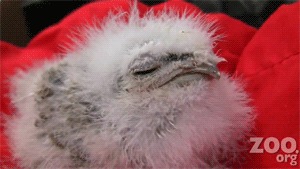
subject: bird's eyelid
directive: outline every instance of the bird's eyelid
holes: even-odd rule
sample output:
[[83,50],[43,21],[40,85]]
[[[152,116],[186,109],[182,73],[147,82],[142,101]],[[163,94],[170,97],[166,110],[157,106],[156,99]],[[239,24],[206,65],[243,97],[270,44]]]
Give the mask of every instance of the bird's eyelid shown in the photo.
[[130,73],[140,72],[152,70],[150,69],[156,69],[160,67],[161,65],[158,60],[156,56],[149,54],[151,53],[146,53],[139,55],[139,57],[133,60],[129,65],[129,69]]
[[144,71],[155,68],[158,68],[162,65],[159,62],[155,61],[149,61],[145,62],[141,61],[142,62],[131,65],[129,70],[132,72],[140,71]]

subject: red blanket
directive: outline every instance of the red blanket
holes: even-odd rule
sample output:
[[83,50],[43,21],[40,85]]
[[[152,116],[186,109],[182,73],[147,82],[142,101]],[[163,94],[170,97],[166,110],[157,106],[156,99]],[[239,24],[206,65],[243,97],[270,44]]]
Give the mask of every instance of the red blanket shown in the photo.
[[[283,5],[257,30],[241,22],[223,14],[209,14],[209,18],[217,21],[219,27],[218,34],[222,34],[226,35],[224,39],[218,43],[215,49],[219,56],[223,57],[229,62],[221,63],[219,66],[221,70],[234,76],[243,77],[247,91],[253,100],[252,103],[257,114],[256,125],[254,133],[255,137],[249,138],[251,142],[249,149],[244,155],[247,163],[241,164],[243,168],[252,167],[257,168],[270,167],[283,168],[292,167],[299,168],[299,97],[299,2],[291,5]],[[84,25],[93,23],[95,18],[101,20],[107,16],[108,11],[120,8],[129,12],[129,6],[127,1],[99,1],[87,5],[79,9],[72,13],[57,24],[46,29],[37,36],[24,48],[20,48],[4,42],[0,43],[1,55],[1,115],[11,115],[13,111],[10,105],[10,101],[7,97],[9,90],[8,79],[15,74],[18,69],[29,69],[35,62],[53,58],[53,54],[64,51],[62,47],[67,44],[72,46],[72,42],[69,38],[71,31]],[[4,135],[4,127],[0,124],[0,162],[1,168],[14,168],[6,137]],[[162,10],[165,6],[175,8],[182,12],[186,9],[193,11],[202,12],[196,7],[186,2],[173,0],[168,2],[151,7],[156,12]],[[142,16],[146,11],[150,8],[142,4],[137,4]],[[2,117],[0,122],[3,123]]]

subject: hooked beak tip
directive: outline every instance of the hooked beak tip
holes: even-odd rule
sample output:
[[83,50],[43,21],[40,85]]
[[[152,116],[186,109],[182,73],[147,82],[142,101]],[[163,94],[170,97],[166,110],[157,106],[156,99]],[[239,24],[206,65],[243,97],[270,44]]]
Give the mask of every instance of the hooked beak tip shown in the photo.
[[213,73],[214,77],[214,78],[219,80],[221,76],[221,74],[219,70],[218,70]]
[[211,76],[216,79],[220,79],[221,75],[221,74],[216,64],[211,64],[203,63],[197,68],[201,68],[198,70],[203,73]]

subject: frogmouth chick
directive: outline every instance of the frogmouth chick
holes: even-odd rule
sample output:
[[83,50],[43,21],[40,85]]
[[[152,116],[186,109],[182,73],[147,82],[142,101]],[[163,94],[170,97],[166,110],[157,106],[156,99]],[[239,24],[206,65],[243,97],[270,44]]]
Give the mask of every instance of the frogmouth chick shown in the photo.
[[15,117],[8,121],[7,133],[12,144],[13,154],[21,167],[28,168],[208,168],[218,168],[228,167],[244,149],[243,144],[252,127],[253,117],[252,109],[248,105],[248,97],[239,83],[224,73],[218,71],[217,64],[224,60],[214,54],[213,47],[217,37],[213,28],[213,24],[205,22],[205,17],[185,14],[179,15],[170,9],[158,14],[148,13],[140,17],[135,6],[130,13],[110,15],[104,24],[84,30],[85,42],[63,54],[64,58],[47,62],[42,66],[23,72],[12,80],[15,89],[10,96],[16,111]]

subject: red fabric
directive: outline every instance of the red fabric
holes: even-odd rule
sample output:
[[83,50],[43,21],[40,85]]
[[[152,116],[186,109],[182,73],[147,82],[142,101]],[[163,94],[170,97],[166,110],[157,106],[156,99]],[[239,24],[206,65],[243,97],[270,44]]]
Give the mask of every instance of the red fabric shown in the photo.
[[[284,5],[276,11],[260,29],[256,33],[243,51],[237,66],[236,72],[244,77],[248,85],[247,90],[251,96],[258,115],[256,122],[256,128],[255,135],[266,138],[271,137],[275,137],[280,141],[286,137],[291,137],[295,139],[298,145],[297,150],[299,150],[299,3],[291,5]],[[272,154],[268,153],[258,154],[249,154],[252,161],[248,161],[247,167],[275,167],[279,168],[292,167],[289,163],[289,159],[287,163],[278,163],[275,158],[280,154],[286,154],[282,151]],[[298,159],[298,164],[295,168],[299,168],[299,156]]]
[[[299,144],[299,3],[294,3],[296,4],[283,6],[273,14],[259,30],[257,30],[243,23],[223,14],[211,14],[207,16],[209,20],[218,20],[217,24],[220,28],[217,34],[222,34],[226,37],[219,43],[214,50],[222,57],[229,61],[219,64],[221,70],[230,74],[245,78],[245,87],[253,99],[253,104],[258,115],[256,121],[256,125],[255,136],[266,138],[273,136],[280,140],[286,137],[291,137],[297,140],[297,144]],[[108,11],[112,10],[117,11],[117,9],[129,10],[128,0],[119,0],[117,1],[101,1],[88,4],[81,8],[70,14],[57,24],[48,28],[35,37],[25,48],[20,48],[4,42],[0,42],[1,56],[1,96],[1,115],[12,115],[12,108],[9,106],[10,100],[6,97],[9,91],[8,79],[15,74],[18,69],[28,69],[36,62],[42,61],[48,59],[53,59],[53,55],[63,51],[62,45],[73,45],[68,37],[72,31],[87,24],[92,24],[96,17],[100,21],[107,16]],[[267,153],[259,154],[245,154],[246,162],[241,168],[253,167],[257,168],[268,167],[275,167],[280,168],[293,167],[288,162],[278,163],[275,156],[284,152],[280,151],[277,153],[271,154]],[[10,167],[15,168],[10,155],[8,146],[3,127],[0,127],[0,162],[1,168]],[[181,0],[173,0],[153,7],[154,12],[160,12],[165,6],[175,8],[182,12],[187,8],[190,12],[202,12],[194,6]],[[149,7],[139,3],[138,6],[142,16]],[[3,118],[0,122],[3,123]]]

